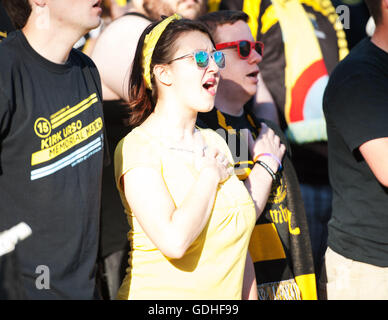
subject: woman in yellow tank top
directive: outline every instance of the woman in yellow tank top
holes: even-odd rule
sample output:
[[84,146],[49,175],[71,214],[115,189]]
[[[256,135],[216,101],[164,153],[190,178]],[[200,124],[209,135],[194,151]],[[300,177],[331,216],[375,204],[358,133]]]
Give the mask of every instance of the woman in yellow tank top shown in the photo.
[[[147,27],[140,39],[134,61],[129,88],[131,125],[135,128],[118,144],[115,154],[115,173],[117,185],[131,227],[128,236],[131,246],[127,274],[118,293],[117,299],[226,299],[257,298],[253,264],[247,252],[249,240],[256,220],[255,205],[243,183],[234,175],[230,165],[233,159],[228,147],[220,135],[209,129],[197,129],[195,125],[197,113],[210,111],[213,107],[219,76],[219,69],[225,65],[225,54],[214,49],[215,45],[208,31],[199,23],[175,15]],[[261,150],[268,153],[273,150]]]

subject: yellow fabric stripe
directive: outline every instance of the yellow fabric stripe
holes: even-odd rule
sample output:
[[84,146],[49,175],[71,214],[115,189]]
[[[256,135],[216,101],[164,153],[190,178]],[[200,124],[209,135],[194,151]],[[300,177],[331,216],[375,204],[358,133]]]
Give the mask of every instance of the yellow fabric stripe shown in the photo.
[[219,9],[219,5],[220,7],[221,0],[208,0],[208,12],[212,12],[220,10]]
[[95,93],[88,98],[84,100],[80,103],[73,107],[67,110],[67,111],[56,117],[51,119],[52,127],[54,129],[85,110],[95,103],[98,102],[97,94]]
[[349,52],[346,37],[345,31],[343,30],[343,26],[339,19],[334,6],[331,1],[306,0],[300,0],[301,3],[306,5],[312,7],[314,11],[318,12],[325,16],[332,23],[335,30],[337,34],[339,51],[339,60],[343,59],[347,56]]
[[97,96],[96,93],[93,93],[93,94],[79,103],[73,107],[68,106],[63,108],[50,116],[51,123],[53,123],[64,117],[69,113],[73,112],[76,109],[80,107],[88,102]]
[[256,131],[251,131],[251,133],[254,139],[256,139],[260,131],[259,129],[258,131],[255,123],[252,118],[249,114],[247,114],[247,118],[250,123],[255,130]]
[[127,0],[116,0],[116,2],[119,6],[123,7],[127,5]]
[[34,166],[51,160],[64,153],[72,148],[77,145],[85,141],[98,132],[102,130],[103,126],[103,122],[101,116],[94,121],[85,127],[52,146],[52,147],[33,153],[31,157],[31,165]]
[[316,274],[307,274],[305,275],[295,276],[295,280],[301,292],[302,298],[302,300],[317,300],[316,280],[315,275]]
[[2,37],[6,38],[7,36],[7,32],[1,32],[0,30],[0,37]]
[[254,263],[256,262],[272,260],[282,259],[286,258],[286,256],[281,242],[276,229],[275,224],[271,223],[268,223],[255,226],[251,236],[249,247],[249,251],[251,255],[252,259]]
[[86,52],[88,52],[91,42],[91,41],[90,37],[89,39],[87,39],[82,50],[82,52],[86,54]]
[[333,6],[329,5],[325,8],[319,3],[322,1],[310,0],[300,0],[301,4],[304,4],[314,9],[314,11],[318,12],[327,17],[329,14],[335,12],[335,10]]
[[249,166],[249,164],[253,165],[253,161],[249,160],[245,161],[240,161],[236,163],[235,164],[235,165],[239,165],[248,164]]
[[254,39],[257,39],[258,23],[258,19],[260,12],[261,0],[245,0],[243,4],[243,10],[249,17],[248,24],[251,30]]
[[270,5],[266,10],[262,16],[261,21],[262,24],[261,31],[262,34],[266,33],[270,28],[278,22],[278,17],[277,17],[275,9],[273,5]]
[[227,125],[226,122],[226,120],[223,114],[218,110],[217,111],[217,118],[219,125],[223,128],[228,131],[228,133],[232,134],[236,134],[236,130],[232,127]]
[[67,117],[56,123],[52,125],[53,130],[54,129],[58,127],[70,119],[76,116],[84,111],[94,104],[98,102],[98,98],[96,98],[94,99],[85,105],[81,108],[68,115]]
[[249,165],[253,165],[253,162],[251,161],[240,161],[234,164],[234,171],[235,173],[241,181],[244,181],[249,175],[251,171],[251,169],[249,166]]

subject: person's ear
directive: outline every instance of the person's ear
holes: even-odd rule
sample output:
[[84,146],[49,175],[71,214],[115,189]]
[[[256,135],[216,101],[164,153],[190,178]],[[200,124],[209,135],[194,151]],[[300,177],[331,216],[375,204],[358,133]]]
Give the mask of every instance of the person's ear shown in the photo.
[[171,71],[168,65],[155,65],[153,70],[155,78],[163,84],[167,86],[170,86],[172,83]]
[[45,6],[47,1],[45,0],[30,0],[30,3],[34,4],[34,5],[39,7],[43,7]]

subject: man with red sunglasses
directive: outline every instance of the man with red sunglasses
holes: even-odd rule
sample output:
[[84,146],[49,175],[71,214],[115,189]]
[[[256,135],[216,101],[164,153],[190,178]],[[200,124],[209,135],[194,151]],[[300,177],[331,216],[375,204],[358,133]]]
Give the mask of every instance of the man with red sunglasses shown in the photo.
[[[267,172],[262,171],[263,175],[269,174],[273,178],[271,190],[263,205],[261,214],[252,233],[249,249],[254,265],[254,271],[256,276],[258,297],[263,300],[286,299],[292,300],[301,299],[316,299],[316,286],[311,247],[304,208],[295,171],[290,160],[289,146],[279,127],[274,124],[255,117],[246,103],[256,94],[260,69],[258,65],[261,61],[264,47],[262,43],[254,40],[248,25],[248,17],[243,11],[219,11],[205,14],[199,19],[207,25],[216,43],[216,49],[224,52],[226,61],[225,69],[220,70],[220,80],[213,110],[207,113],[199,113],[197,124],[201,127],[206,127],[216,130],[224,136],[230,147],[235,161],[235,172],[247,187],[253,198],[257,197],[256,189],[264,196],[264,177],[257,174],[263,166]],[[280,137],[281,143],[287,146],[287,151],[280,160],[270,154],[260,155],[252,159],[253,150],[263,137],[259,134],[268,131],[273,135]],[[271,172],[271,163],[275,160],[281,163],[276,172]],[[241,137],[248,131],[248,148]],[[236,149],[232,147],[233,141],[237,141]],[[267,163],[270,168],[265,168]]]
[[[329,179],[328,168],[328,153],[326,123],[322,108],[323,93],[333,68],[349,53],[346,36],[338,15],[331,1],[281,0],[224,0],[218,1],[208,0],[212,10],[223,10],[227,9],[242,10],[250,16],[249,23],[254,38],[262,41],[265,45],[265,56],[260,66],[262,78],[255,101],[259,106],[254,110],[258,116],[277,121],[286,135],[292,147],[292,160],[299,180],[308,222],[314,257],[315,269],[319,278],[327,245],[328,225],[332,209],[332,190]],[[351,19],[351,29],[362,22]],[[262,87],[268,88],[267,93],[264,97]],[[263,109],[262,103],[269,107]],[[354,4],[354,0],[345,2]]]

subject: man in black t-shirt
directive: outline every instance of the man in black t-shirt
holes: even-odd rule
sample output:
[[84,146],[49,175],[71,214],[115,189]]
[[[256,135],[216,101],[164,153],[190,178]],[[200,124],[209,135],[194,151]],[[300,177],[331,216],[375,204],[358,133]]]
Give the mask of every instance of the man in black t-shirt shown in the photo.
[[326,282],[322,281],[322,289],[327,291],[327,299],[388,299],[388,167],[387,163],[388,153],[388,23],[388,0],[367,0],[366,2],[376,23],[376,30],[371,39],[367,38],[361,41],[337,67],[333,72],[324,95],[324,111],[327,122],[330,179],[333,189],[333,211],[329,226],[328,249],[325,256],[327,277]]
[[[198,126],[214,129],[223,136],[230,147],[235,163],[236,173],[245,184],[256,204],[256,208],[261,214],[253,231],[249,246],[249,252],[253,262],[257,285],[258,299],[265,300],[284,299],[288,300],[309,299],[316,299],[316,286],[312,254],[305,213],[296,174],[290,159],[291,150],[286,139],[278,126],[255,116],[246,105],[256,92],[257,86],[257,76],[260,70],[258,65],[262,59],[260,48],[252,49],[253,38],[247,23],[249,17],[242,11],[218,11],[201,16],[199,20],[205,22],[214,37],[217,50],[222,50],[226,56],[226,67],[220,71],[220,80],[215,101],[215,107],[211,112],[198,114]],[[253,161],[256,155],[261,155],[258,151],[261,141],[267,139],[261,135],[265,126],[263,122],[270,127],[287,147],[287,151],[282,159],[283,169],[277,173],[277,179],[271,181],[271,175],[262,167],[262,163]],[[259,160],[272,167],[274,159],[268,156],[259,156]],[[239,138],[247,130],[252,137],[250,144]],[[235,41],[250,40],[251,42],[242,41],[239,51]]]
[[[0,45],[0,232],[10,229],[23,222],[29,226],[32,232],[30,236],[18,245],[15,257],[19,263],[21,275],[21,285],[27,299],[92,299],[97,296],[95,289],[95,267],[98,245],[99,215],[104,143],[104,124],[101,101],[101,85],[97,69],[91,60],[79,51],[72,49],[75,42],[85,33],[99,25],[101,11],[98,1],[82,0],[3,0],[3,4],[19,18],[15,25],[22,29],[11,33]],[[23,16],[27,17],[26,21],[19,20]]]

